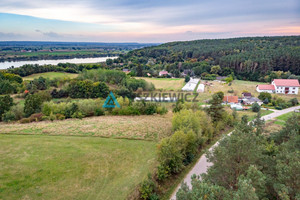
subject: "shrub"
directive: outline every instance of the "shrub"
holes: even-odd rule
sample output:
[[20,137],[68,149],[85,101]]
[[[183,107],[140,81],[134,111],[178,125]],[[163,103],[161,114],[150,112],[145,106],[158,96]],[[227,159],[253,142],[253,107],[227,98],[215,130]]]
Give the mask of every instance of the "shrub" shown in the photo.
[[145,113],[142,114],[151,115],[155,113],[156,113],[157,108],[157,104],[156,103],[148,102],[150,103],[146,103],[145,108]]
[[185,132],[192,130],[198,135],[199,134],[201,134],[201,130],[200,125],[198,120],[199,120],[195,114],[192,110],[186,110],[184,109],[179,112],[174,114],[172,121],[172,127],[173,131],[182,130]]
[[102,107],[102,101],[99,99],[95,100],[91,99],[83,99],[85,100],[81,100],[77,102],[78,107],[78,111],[82,113],[83,115],[88,116],[94,116],[95,114],[95,110]]
[[186,83],[190,81],[190,76],[186,75],[188,76],[185,76],[185,83]]
[[151,173],[150,175],[149,173],[147,179],[143,181],[141,185],[139,190],[141,194],[141,198],[146,200],[151,199],[153,198],[151,198],[154,194],[155,196],[155,184],[151,177]]
[[17,91],[17,89],[14,84],[13,85],[10,81],[6,80],[1,80],[0,78],[0,95],[5,94],[9,94],[16,93]]
[[29,118],[30,122],[34,122],[35,121],[36,122],[44,120],[42,119],[43,115],[42,113],[34,113],[36,114],[32,114]]
[[178,100],[176,103],[174,108],[173,109],[173,113],[174,113],[178,112],[184,108],[183,103],[183,101],[182,100]]
[[3,116],[2,119],[2,120],[6,122],[15,121],[16,119],[15,113],[11,111],[6,112]]
[[80,119],[84,118],[84,116],[81,112],[77,112],[73,114],[72,117],[72,118],[76,118]]
[[29,95],[25,98],[25,102],[24,111],[26,117],[27,115],[27,117],[33,114],[33,113],[37,113],[41,111],[41,107],[42,103],[41,97],[39,95],[33,94],[34,95]]
[[167,113],[168,111],[168,109],[166,107],[162,106],[158,106],[156,112],[158,114],[163,115]]
[[21,125],[22,124],[26,123],[30,123],[31,122],[29,118],[24,118],[20,120]]
[[228,90],[228,93],[234,93],[234,92],[233,88],[232,90]]
[[56,114],[56,119],[59,120],[64,120],[65,118],[65,116],[61,114]]
[[269,99],[267,98],[265,98],[263,102],[265,104],[269,104]]
[[58,89],[53,89],[53,91],[51,93],[52,98],[64,98],[69,96],[68,92],[66,90],[62,89],[58,91],[56,90]]
[[265,92],[261,92],[258,97],[261,101],[263,101],[267,98],[269,102],[271,101],[272,97],[270,93]]
[[52,121],[56,120],[56,115],[51,112],[50,116],[49,117],[50,120]]
[[10,110],[11,110],[12,113],[13,111],[15,118],[15,120],[19,120],[23,118],[24,116],[24,105],[22,104],[18,104],[13,106],[12,106]]
[[47,91],[40,91],[35,94],[37,95],[41,98],[42,102],[49,101],[53,98],[52,97],[51,94]]
[[261,108],[258,103],[257,104],[256,102],[252,104],[252,111],[255,112],[259,112]]
[[295,106],[299,104],[298,99],[296,98],[292,98],[294,99],[290,99],[289,102],[293,105],[291,106]]
[[0,96],[0,120],[2,119],[2,115],[7,111],[8,111],[13,104],[13,99],[8,95],[4,95],[6,96]]
[[95,116],[101,116],[105,114],[104,110],[100,108],[96,108],[95,112]]

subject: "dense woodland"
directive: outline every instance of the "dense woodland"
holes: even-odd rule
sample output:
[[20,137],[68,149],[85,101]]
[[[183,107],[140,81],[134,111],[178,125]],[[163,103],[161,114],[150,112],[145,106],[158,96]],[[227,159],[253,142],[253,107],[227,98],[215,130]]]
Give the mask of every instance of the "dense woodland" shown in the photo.
[[[159,70],[166,69],[175,76],[187,69],[194,70],[196,75],[200,75],[203,73],[208,73],[226,76],[233,72],[238,79],[261,81],[265,81],[264,77],[274,71],[279,71],[288,72],[289,75],[300,75],[300,36],[284,36],[282,37],[255,37],[224,39],[201,40],[182,42],[172,42],[152,47],[148,47],[132,51],[125,55],[121,55],[117,61],[128,63],[128,67],[141,76],[148,72],[153,72],[153,70]],[[215,71],[210,69],[213,66],[220,66],[220,70]]]

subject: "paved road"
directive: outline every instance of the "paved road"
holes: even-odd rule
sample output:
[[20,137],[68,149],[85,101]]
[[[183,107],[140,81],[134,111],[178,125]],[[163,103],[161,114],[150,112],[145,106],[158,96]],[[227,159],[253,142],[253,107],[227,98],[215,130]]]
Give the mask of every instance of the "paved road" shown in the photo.
[[[206,154],[205,154],[203,155],[202,155],[196,164],[193,168],[186,176],[184,179],[184,181],[191,189],[191,176],[194,174],[199,175],[203,173],[206,173],[207,170],[212,164],[213,163],[209,163],[206,158]],[[296,106],[298,107],[293,107],[282,110],[271,110],[274,111],[274,112],[268,115],[263,116],[262,119],[264,119],[266,121],[277,117],[281,115],[295,110],[300,109],[300,106]],[[176,194],[179,189],[181,184],[180,183],[172,195],[171,198],[171,200],[176,200]],[[209,150],[210,152],[214,147],[218,146],[219,142],[218,142],[212,146]],[[230,132],[229,134],[231,134]]]

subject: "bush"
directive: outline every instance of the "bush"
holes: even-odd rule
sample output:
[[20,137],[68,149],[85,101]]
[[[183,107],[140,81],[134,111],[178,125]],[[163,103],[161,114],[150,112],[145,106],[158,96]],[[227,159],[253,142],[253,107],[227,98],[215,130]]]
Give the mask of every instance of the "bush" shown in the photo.
[[155,196],[155,184],[151,177],[151,173],[150,175],[149,173],[147,179],[143,181],[141,185],[139,190],[141,194],[141,198],[146,200],[153,199],[151,198],[154,194]]
[[65,118],[65,116],[61,114],[56,114],[56,119],[59,120],[64,120]]
[[96,108],[95,112],[95,116],[101,116],[105,114],[104,110],[100,108]]
[[261,101],[263,101],[267,98],[270,103],[272,99],[272,98],[271,94],[266,92],[261,92],[258,97]]
[[158,106],[156,112],[158,114],[163,115],[167,113],[168,111],[168,109],[166,107],[162,106]]
[[56,90],[58,89],[53,89],[53,91],[51,93],[52,98],[65,98],[69,96],[68,92],[67,91],[62,89],[58,91]]
[[14,113],[15,119],[15,120],[19,120],[23,118],[24,116],[24,105],[22,104],[19,104],[12,106],[10,110],[10,111]]
[[16,93],[17,91],[17,89],[14,84],[13,85],[10,81],[6,80],[1,80],[0,78],[0,95],[5,94],[9,94]]
[[5,113],[2,118],[2,121],[8,122],[13,121],[17,120],[16,119],[15,113],[11,111],[9,111]]
[[72,118],[76,118],[80,119],[84,118],[84,116],[81,112],[77,112],[73,114],[72,117]]
[[291,106],[295,106],[299,104],[298,99],[296,98],[292,98],[294,99],[290,99],[289,102],[293,105]]
[[24,111],[26,117],[27,115],[27,117],[33,114],[33,113],[37,113],[41,111],[42,100],[40,96],[36,94],[32,94],[34,95],[29,95],[25,98],[25,102]]
[[233,88],[232,90],[228,90],[228,93],[234,93],[234,92]]
[[146,103],[145,108],[145,113],[142,114],[150,115],[154,115],[152,114],[156,113],[157,108],[157,104],[156,103],[148,102],[150,103]]
[[30,122],[36,122],[44,120],[43,119],[43,114],[41,113],[34,113],[36,114],[32,114],[29,118]]
[[0,96],[0,120],[2,119],[2,115],[7,111],[8,111],[13,104],[13,99],[8,95],[4,96]]
[[47,91],[40,91],[35,94],[37,95],[41,98],[42,102],[49,101],[53,98],[52,97],[51,94]]
[[185,83],[186,83],[190,81],[190,76],[186,75],[188,76],[185,76]]
[[258,103],[257,104],[256,102],[252,104],[252,111],[255,112],[259,112],[261,108]]
[[178,100],[176,103],[174,108],[173,109],[173,113],[174,113],[178,112],[184,108],[183,103],[183,101],[182,100]]
[[99,99],[95,100],[91,99],[83,99],[85,100],[81,100],[77,102],[78,107],[78,111],[82,113],[83,115],[88,116],[94,116],[95,114],[95,110],[102,107],[102,103],[103,104],[101,100]]
[[21,125],[22,124],[26,123],[30,123],[31,122],[29,118],[24,118],[20,120]]
[[174,133],[171,137],[162,139],[158,147],[158,159],[160,163],[158,170],[158,178],[161,180],[168,176],[172,173],[176,174],[180,172],[185,164],[190,163],[196,152],[197,148],[197,138],[195,133],[190,129],[186,134],[183,130],[179,130]]

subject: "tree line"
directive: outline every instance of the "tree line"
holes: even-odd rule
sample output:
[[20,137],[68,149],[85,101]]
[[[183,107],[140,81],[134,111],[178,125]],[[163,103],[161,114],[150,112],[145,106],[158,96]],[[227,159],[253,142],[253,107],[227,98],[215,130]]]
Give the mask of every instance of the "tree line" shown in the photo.
[[[152,47],[148,47],[132,51],[125,55],[119,57],[129,63],[128,66],[132,68],[142,66],[144,71],[148,68],[171,68],[173,73],[181,72],[185,69],[189,69],[198,70],[201,61],[207,63],[210,67],[219,65],[221,69],[218,75],[227,75],[233,72],[238,79],[242,79],[256,81],[263,81],[264,76],[268,75],[273,71],[281,71],[285,72],[290,71],[291,74],[300,75],[300,36],[283,36],[281,37],[253,37],[224,39],[202,40],[183,42],[172,42]],[[207,69],[202,71],[210,72]]]

